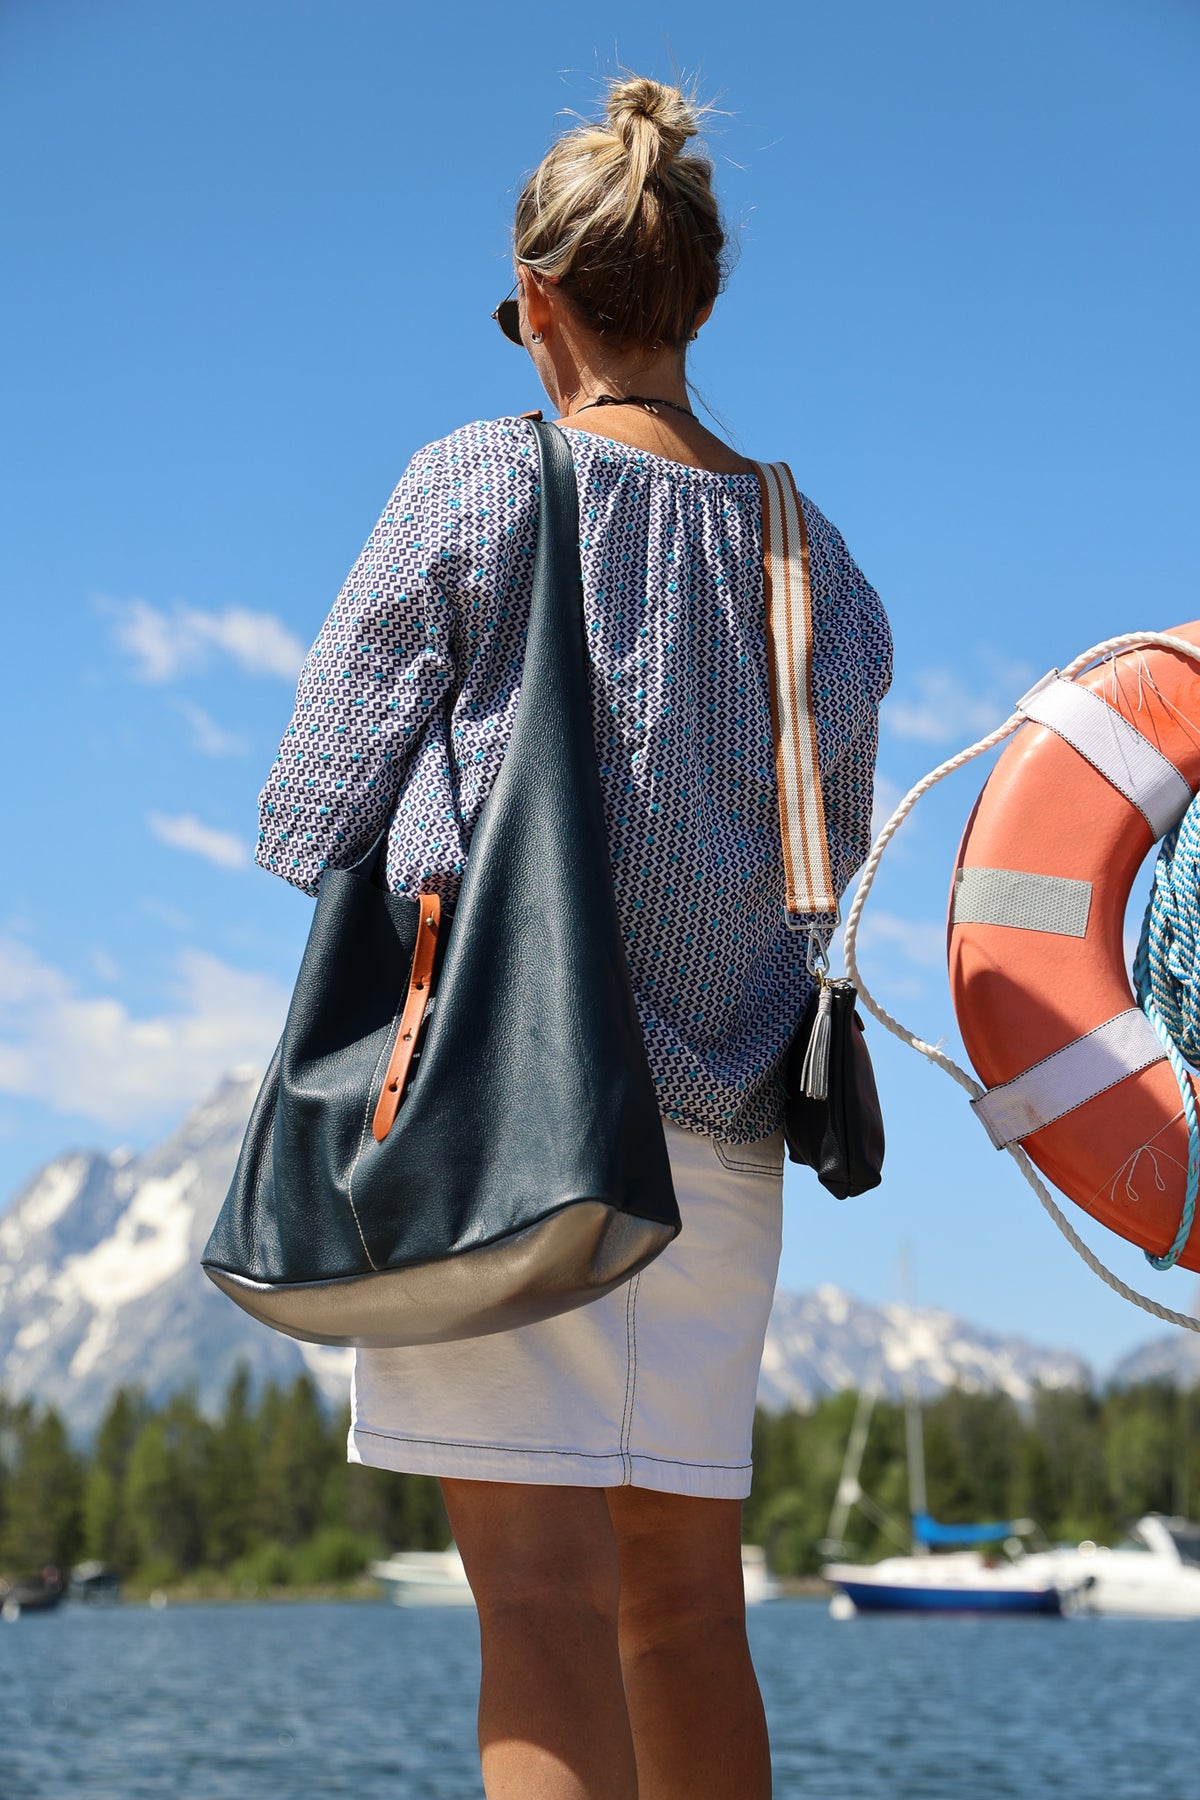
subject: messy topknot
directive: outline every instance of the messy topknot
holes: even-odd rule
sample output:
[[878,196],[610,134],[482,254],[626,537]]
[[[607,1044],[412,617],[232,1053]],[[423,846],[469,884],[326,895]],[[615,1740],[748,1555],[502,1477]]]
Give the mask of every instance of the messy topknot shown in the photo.
[[610,82],[603,123],[583,123],[557,140],[526,184],[518,201],[514,231],[515,260],[557,281],[586,323],[618,345],[680,345],[692,335],[696,315],[720,292],[725,236],[712,186],[712,165],[703,157],[682,151],[699,132],[703,108],[679,89],[639,76]]

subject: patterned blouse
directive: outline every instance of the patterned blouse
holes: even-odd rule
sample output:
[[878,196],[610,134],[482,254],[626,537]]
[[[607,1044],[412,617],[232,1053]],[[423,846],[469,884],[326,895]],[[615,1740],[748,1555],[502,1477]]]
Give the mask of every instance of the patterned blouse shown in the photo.
[[[764,629],[761,510],[757,476],[709,473],[584,431],[568,430],[580,493],[582,571],[593,680],[593,719],[617,897],[636,1002],[663,1113],[683,1127],[738,1144],[772,1134],[783,1117],[778,1067],[810,994],[803,935],[787,929]],[[526,422],[508,418],[467,425],[417,453],[403,475],[305,660],[292,718],[261,796],[257,863],[314,895],[323,869],[351,864],[395,812],[388,840],[387,883],[397,893],[433,889],[454,903],[474,827],[508,745],[520,684],[538,514],[536,442]],[[841,893],[869,849],[878,705],[891,680],[891,639],[885,612],[834,528],[803,498],[810,547],[817,740],[834,885]]]

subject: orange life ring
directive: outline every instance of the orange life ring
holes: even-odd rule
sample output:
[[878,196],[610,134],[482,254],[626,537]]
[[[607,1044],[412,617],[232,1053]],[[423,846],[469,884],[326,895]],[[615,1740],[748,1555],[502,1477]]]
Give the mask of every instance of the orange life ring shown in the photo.
[[[962,836],[948,922],[949,975],[957,1020],[972,1065],[990,1093],[976,1104],[996,1143],[1019,1141],[1040,1170],[1064,1193],[1106,1226],[1154,1255],[1163,1255],[1176,1237],[1184,1199],[1188,1149],[1178,1087],[1169,1063],[1138,1047],[1147,1042],[1128,974],[1123,926],[1134,877],[1152,845],[1200,787],[1200,728],[1188,716],[1199,711],[1200,669],[1182,653],[1158,647],[1123,653],[1071,682],[1087,699],[1039,684],[1025,710],[1029,719],[997,762]],[[1056,726],[1036,720],[1052,703],[1093,718],[1104,764],[1111,738],[1115,760],[1106,775]],[[1151,776],[1167,789],[1144,808],[1117,785],[1124,765],[1144,758],[1128,727],[1160,754],[1145,753]],[[1200,1222],[1178,1262],[1200,1271]],[[1056,1113],[1086,1062],[1083,1092],[1092,1094]],[[1200,647],[1200,621],[1171,633]],[[1168,764],[1182,777],[1175,804]]]

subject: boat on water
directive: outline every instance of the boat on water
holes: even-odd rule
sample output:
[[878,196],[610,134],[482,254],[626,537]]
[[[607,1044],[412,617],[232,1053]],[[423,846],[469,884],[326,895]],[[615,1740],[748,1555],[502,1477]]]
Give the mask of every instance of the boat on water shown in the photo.
[[[474,1601],[459,1551],[452,1545],[445,1550],[399,1552],[369,1565],[369,1572],[380,1584],[388,1598],[398,1605],[419,1607],[436,1606],[471,1606]],[[782,1590],[769,1572],[763,1548],[745,1544],[741,1552],[747,1605],[763,1603],[777,1598]]]
[[1032,1566],[1022,1541],[1038,1530],[1028,1519],[945,1525],[927,1511],[921,1411],[914,1385],[906,1384],[906,1457],[910,1507],[910,1552],[867,1564],[846,1558],[845,1534],[851,1513],[858,1506],[878,1527],[903,1544],[902,1528],[860,1488],[859,1475],[878,1389],[871,1386],[860,1393],[823,1548],[832,1558],[820,1571],[833,1590],[831,1616],[846,1620],[861,1612],[973,1613],[1056,1616],[1079,1608],[1088,1577],[1048,1565]]
[[1029,1554],[1023,1564],[1034,1572],[1045,1572],[1061,1585],[1074,1584],[1081,1589],[1080,1610],[1098,1616],[1164,1619],[1200,1619],[1200,1524],[1182,1518],[1153,1513],[1139,1519],[1122,1542],[1111,1548],[1089,1541]]
[[913,1516],[914,1555],[888,1557],[874,1564],[828,1563],[822,1570],[825,1579],[834,1587],[833,1616],[843,1618],[858,1612],[922,1612],[1056,1615],[1076,1608],[1087,1577],[1074,1577],[1050,1567],[1030,1568],[1033,1558],[1018,1555],[1015,1559],[989,1554],[982,1546],[1016,1538],[1029,1521],[1006,1521],[980,1525],[944,1526],[925,1513]]
[[48,1612],[56,1608],[63,1598],[64,1586],[60,1571],[51,1564],[38,1573],[10,1578],[0,1577],[0,1617],[4,1622],[11,1623],[28,1614]]
[[73,1602],[89,1605],[115,1605],[120,1599],[120,1578],[118,1573],[111,1565],[92,1559],[75,1564],[71,1570],[67,1597]]
[[756,1545],[744,1544],[741,1553],[746,1605],[753,1605],[772,1601],[781,1597],[782,1591],[780,1584],[770,1573],[764,1548]]
[[443,1551],[401,1551],[369,1565],[369,1573],[379,1582],[385,1593],[395,1604],[407,1606],[472,1606],[474,1601],[459,1551],[452,1545]]

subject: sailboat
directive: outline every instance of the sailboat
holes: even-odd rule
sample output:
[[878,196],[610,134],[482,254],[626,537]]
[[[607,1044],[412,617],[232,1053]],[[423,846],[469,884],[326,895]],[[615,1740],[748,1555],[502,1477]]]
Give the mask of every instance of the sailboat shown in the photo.
[[[1023,1539],[1037,1531],[1030,1520],[991,1521],[974,1524],[942,1524],[927,1511],[920,1407],[912,1381],[906,1383],[906,1443],[910,1507],[911,1550],[870,1565],[831,1560],[821,1571],[832,1587],[831,1616],[844,1620],[862,1612],[998,1613],[1056,1615],[1077,1609],[1088,1582],[1067,1576],[1047,1564],[1024,1567],[1019,1557]],[[845,1551],[844,1536],[851,1510],[857,1507],[880,1528],[896,1538],[896,1524],[859,1486],[859,1472],[877,1392],[871,1387],[860,1394],[824,1547],[830,1555]],[[991,1545],[1015,1549],[1019,1559],[993,1554]]]
[[[982,1546],[1017,1535],[1013,1525],[1029,1522],[998,1522],[977,1526],[946,1527],[925,1515],[913,1515],[914,1554],[891,1557],[870,1565],[830,1563],[821,1571],[836,1591],[830,1607],[834,1617],[843,1618],[865,1611],[905,1611],[909,1612],[1058,1614],[1072,1609],[1073,1590],[1065,1590],[1051,1571],[1036,1574],[1024,1568],[1020,1561],[1000,1560],[978,1548],[961,1547],[966,1540]],[[960,1547],[929,1553],[933,1546],[946,1544],[946,1531],[977,1534],[970,1541],[961,1536],[949,1541]]]

